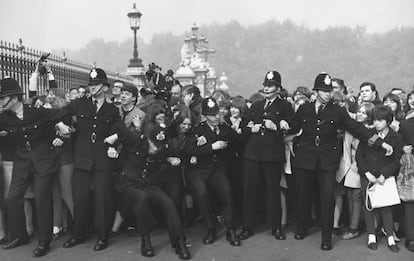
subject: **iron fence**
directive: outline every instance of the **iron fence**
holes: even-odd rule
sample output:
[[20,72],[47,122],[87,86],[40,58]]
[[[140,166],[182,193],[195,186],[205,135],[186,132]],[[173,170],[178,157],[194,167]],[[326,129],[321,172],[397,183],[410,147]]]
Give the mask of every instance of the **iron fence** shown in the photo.
[[[25,47],[21,45],[2,41],[0,41],[0,78],[2,79],[8,76],[17,80],[27,96],[28,94],[29,79],[32,72],[34,72],[36,65],[43,52],[35,49]],[[59,88],[67,91],[73,87],[78,87],[81,85],[87,85],[90,71],[94,66],[77,61],[52,54],[48,58],[48,64],[50,64],[52,70],[56,81]],[[107,74],[108,80],[111,83],[116,80],[121,80],[129,84],[134,84],[133,79],[128,76],[105,70]],[[39,78],[38,93],[41,94],[45,94],[48,87],[47,77],[45,76]]]

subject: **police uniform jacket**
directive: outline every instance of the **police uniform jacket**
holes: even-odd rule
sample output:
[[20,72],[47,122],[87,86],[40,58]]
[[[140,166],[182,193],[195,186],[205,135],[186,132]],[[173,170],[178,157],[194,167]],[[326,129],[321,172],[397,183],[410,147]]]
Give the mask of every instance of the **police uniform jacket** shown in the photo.
[[91,98],[83,97],[72,102],[62,109],[71,115],[75,115],[77,123],[76,127],[77,131],[73,143],[74,158],[73,159],[75,168],[87,170],[91,170],[93,166],[98,169],[108,170],[113,168],[113,160],[109,159],[107,155],[107,150],[109,146],[102,141],[107,137],[115,133],[121,138],[125,135],[127,131],[120,117],[118,108],[116,106],[105,101],[104,102],[98,112],[96,112]]
[[150,186],[155,186],[160,184],[160,175],[167,169],[169,164],[166,160],[167,155],[166,146],[156,153],[152,155],[148,151],[149,146],[147,138],[141,135],[130,149],[127,155],[123,155],[127,158],[123,161],[127,163],[126,164],[117,179],[116,188],[118,192],[122,192],[126,189],[131,187],[140,188],[144,188]]
[[[298,132],[302,128],[302,134],[297,139],[294,149],[295,156],[293,160],[294,167],[311,170],[316,168],[318,160],[320,163],[320,167],[325,170],[334,170],[338,169],[340,159],[342,154],[340,141],[337,137],[337,133],[338,129],[347,130],[355,137],[366,143],[368,139],[372,137],[372,133],[361,124],[351,118],[345,108],[339,106],[330,102],[325,107],[322,111],[317,114],[315,110],[315,103],[305,103],[299,108],[295,116],[295,123],[291,126],[293,132]],[[382,142],[381,138],[375,141],[375,146],[379,147]]]
[[[283,99],[277,97],[272,103],[269,108],[265,109],[266,100],[260,101],[253,104],[248,112],[245,123],[247,124],[251,121],[255,124],[262,124],[263,128],[257,133],[252,133],[250,128],[246,126],[243,128],[243,132],[249,134],[244,152],[244,158],[257,161],[266,162],[272,162],[283,163],[285,160],[285,156],[283,138],[283,132],[280,128],[280,121],[285,120],[291,125],[294,118],[294,112],[290,103]],[[270,119],[278,126],[276,131],[264,128],[264,119]]]
[[[188,155],[195,156],[197,160],[197,164],[190,164],[189,167],[190,169],[195,168],[206,168],[211,169],[219,167],[222,168],[226,168],[226,165],[229,153],[228,150],[230,146],[237,142],[237,138],[236,133],[231,127],[224,123],[220,123],[218,126],[219,130],[219,134],[213,131],[210,127],[206,122],[200,122],[194,129],[193,133],[191,133],[190,137],[186,145],[185,151]],[[228,146],[224,149],[218,150],[213,150],[211,145],[215,142],[220,140],[228,142]],[[206,139],[206,143],[200,146],[197,145],[197,138],[202,137],[203,135]]]
[[6,111],[0,114],[0,130],[4,130],[8,132],[6,138],[16,145],[13,161],[15,162],[13,169],[13,175],[17,175],[26,176],[29,171],[35,169],[39,176],[43,176],[53,174],[58,170],[58,163],[56,154],[51,142],[54,135],[50,130],[50,126],[55,124],[57,120],[56,115],[56,110],[52,110],[43,108],[37,108],[24,104],[23,107],[23,120],[19,119],[14,112]]
[[400,123],[400,128],[399,132],[401,135],[403,139],[404,143],[404,145],[410,145],[414,146],[414,118],[409,118],[411,119],[403,120]]
[[383,149],[377,148],[369,147],[365,144],[360,143],[357,149],[356,156],[358,171],[362,178],[366,180],[365,173],[369,171],[377,178],[382,174],[386,178],[397,175],[399,171],[400,167],[400,160],[402,156],[402,140],[401,136],[397,133],[390,129],[388,133],[384,138],[384,141],[393,147],[393,154],[389,156],[386,156]]

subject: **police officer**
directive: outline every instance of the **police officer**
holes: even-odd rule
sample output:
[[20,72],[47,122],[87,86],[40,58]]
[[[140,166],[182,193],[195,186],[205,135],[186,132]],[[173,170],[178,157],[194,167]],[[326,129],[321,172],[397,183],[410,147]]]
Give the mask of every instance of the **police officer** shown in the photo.
[[26,231],[24,210],[23,203],[25,191],[32,181],[35,198],[35,202],[38,227],[38,235],[39,243],[33,253],[35,257],[45,256],[49,250],[49,244],[52,238],[52,228],[53,224],[52,207],[52,191],[54,176],[57,173],[58,167],[56,154],[51,143],[54,133],[49,131],[49,125],[54,125],[54,115],[53,111],[42,108],[37,108],[23,104],[23,92],[16,80],[9,78],[5,78],[0,81],[0,104],[4,112],[0,116],[0,127],[3,134],[6,133],[6,137],[16,144],[16,150],[14,156],[14,164],[12,172],[12,181],[7,201],[8,217],[8,226],[10,234],[9,241],[3,245],[3,249],[10,249],[28,243],[28,236]]
[[280,183],[282,167],[285,160],[283,137],[283,132],[289,130],[289,125],[294,119],[294,112],[292,106],[285,100],[280,97],[279,93],[282,89],[280,74],[276,71],[270,71],[265,74],[265,79],[263,83],[263,93],[265,100],[254,103],[251,107],[246,118],[247,125],[243,130],[251,135],[247,139],[244,155],[244,185],[243,224],[244,228],[239,235],[239,239],[246,239],[253,235],[253,229],[255,225],[256,210],[258,194],[260,190],[259,186],[264,182],[266,190],[265,203],[267,214],[267,221],[272,229],[272,233],[276,239],[281,240],[287,239],[281,227],[281,214]]
[[203,240],[203,244],[211,244],[215,242],[216,238],[216,232],[212,215],[213,214],[211,205],[212,193],[216,194],[221,207],[224,220],[227,231],[226,237],[232,246],[239,246],[241,245],[233,227],[233,221],[232,216],[234,205],[232,193],[227,177],[226,171],[227,171],[228,146],[235,141],[236,133],[226,124],[220,123],[219,107],[214,99],[209,97],[201,101],[202,113],[207,120],[196,126],[186,145],[186,153],[193,156],[190,160],[190,165],[186,174],[188,185],[208,230],[207,234]]
[[123,194],[132,205],[133,211],[137,220],[138,228],[142,238],[141,251],[141,255],[149,257],[154,256],[154,252],[150,238],[150,232],[156,218],[153,209],[161,210],[164,218],[168,227],[170,242],[181,259],[190,259],[191,257],[185,242],[185,237],[182,224],[180,218],[173,202],[161,188],[160,176],[168,169],[167,154],[167,141],[165,129],[152,123],[145,125],[145,132],[148,137],[142,135],[127,142],[132,144],[126,156],[126,162],[120,175],[118,176],[116,184],[117,191]]
[[[64,109],[68,114],[77,116],[77,132],[74,141],[74,171],[72,180],[74,201],[74,224],[72,237],[65,242],[63,248],[70,248],[85,241],[89,216],[90,202],[91,198],[89,192],[91,185],[94,189],[94,204],[97,218],[98,232],[98,239],[93,249],[97,251],[107,248],[108,239],[113,213],[113,176],[114,164],[113,160],[108,158],[107,153],[110,144],[114,143],[121,136],[121,131],[126,129],[120,118],[119,110],[116,106],[110,103],[106,102],[105,95],[109,85],[106,74],[101,68],[93,68],[89,75],[89,88],[91,97],[86,97],[80,98],[67,105]],[[70,132],[66,129],[60,131],[63,133]]]
[[333,189],[335,181],[335,174],[339,166],[339,161],[342,153],[340,145],[337,138],[337,130],[340,129],[346,130],[363,142],[368,142],[373,146],[381,146],[386,150],[388,154],[392,153],[392,147],[384,142],[376,136],[371,136],[371,132],[357,122],[350,118],[345,108],[331,102],[332,81],[330,75],[326,73],[320,73],[315,80],[313,89],[316,93],[316,101],[311,103],[304,103],[298,110],[295,116],[296,120],[292,127],[292,131],[296,132],[302,129],[302,134],[298,137],[298,141],[294,148],[295,156],[292,163],[294,165],[298,191],[297,219],[297,230],[294,238],[300,240],[307,236],[307,221],[312,203],[312,194],[315,189],[313,185],[317,181],[319,191],[320,213],[322,232],[322,237],[321,250],[332,250],[331,236],[333,223],[334,207]]

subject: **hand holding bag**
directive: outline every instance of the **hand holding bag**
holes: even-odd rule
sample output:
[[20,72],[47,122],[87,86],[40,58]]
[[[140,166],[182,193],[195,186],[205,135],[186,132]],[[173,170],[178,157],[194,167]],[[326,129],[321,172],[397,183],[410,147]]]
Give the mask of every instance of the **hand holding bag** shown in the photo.
[[396,205],[401,203],[396,184],[395,177],[392,176],[386,179],[383,185],[376,183],[369,183],[367,187],[366,194],[366,200],[365,204],[368,211],[372,211],[373,209],[378,208]]

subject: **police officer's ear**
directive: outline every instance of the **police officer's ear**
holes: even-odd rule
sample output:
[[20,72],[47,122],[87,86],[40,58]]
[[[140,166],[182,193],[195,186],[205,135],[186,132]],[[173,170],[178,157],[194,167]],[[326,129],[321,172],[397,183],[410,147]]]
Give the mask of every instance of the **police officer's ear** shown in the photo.
[[109,88],[109,85],[104,84],[103,89],[103,90],[105,93],[108,92]]

